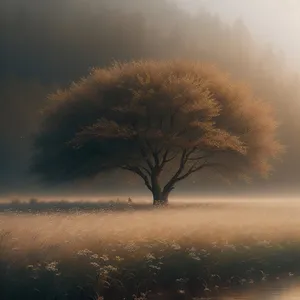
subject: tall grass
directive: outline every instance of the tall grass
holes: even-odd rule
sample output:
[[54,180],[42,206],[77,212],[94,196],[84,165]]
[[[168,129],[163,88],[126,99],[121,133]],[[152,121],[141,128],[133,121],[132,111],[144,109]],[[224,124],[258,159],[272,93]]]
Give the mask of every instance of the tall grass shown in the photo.
[[232,204],[178,207],[166,209],[145,209],[135,210],[134,206],[129,210],[75,211],[67,212],[53,211],[49,212],[21,213],[12,209],[1,213],[0,218],[0,298],[12,300],[17,299],[140,299],[192,299],[222,295],[237,287],[250,288],[254,285],[298,277],[300,273],[300,222],[298,218],[300,206],[288,202],[284,205]]

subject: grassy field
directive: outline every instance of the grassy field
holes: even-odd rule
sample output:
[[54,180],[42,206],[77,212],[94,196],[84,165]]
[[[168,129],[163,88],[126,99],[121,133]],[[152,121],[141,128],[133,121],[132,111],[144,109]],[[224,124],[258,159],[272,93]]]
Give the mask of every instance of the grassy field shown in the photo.
[[153,208],[146,204],[104,203],[76,203],[58,202],[0,203],[0,299],[6,300],[25,299],[106,299],[112,300],[125,299],[212,299],[234,299],[228,296],[236,291],[257,289],[262,286],[287,284],[292,281],[296,284],[300,274],[300,207],[297,203],[286,200],[281,202],[260,201],[239,203],[224,201],[185,205],[178,203],[167,208]]

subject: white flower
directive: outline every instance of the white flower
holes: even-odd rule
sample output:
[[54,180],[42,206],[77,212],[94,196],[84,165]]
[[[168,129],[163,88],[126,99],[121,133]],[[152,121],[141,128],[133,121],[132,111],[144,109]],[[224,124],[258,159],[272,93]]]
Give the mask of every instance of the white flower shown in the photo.
[[121,256],[117,256],[114,258],[118,261],[123,261],[125,259],[120,257]]
[[94,254],[93,253],[93,252],[87,249],[83,249],[85,250],[79,250],[77,253],[77,255],[82,256],[86,256]]
[[152,253],[148,253],[146,256],[146,259],[149,260],[154,260],[155,258],[155,257]]
[[160,270],[161,268],[161,267],[153,265],[149,265],[149,267],[153,269]]
[[107,265],[106,267],[105,265],[105,269],[108,271],[112,272],[116,272],[118,269],[115,267],[111,265]]
[[59,270],[57,268],[58,262],[54,261],[52,262],[47,264],[45,267],[47,271],[55,272]]
[[130,252],[134,252],[138,250],[139,248],[140,250],[140,247],[131,242],[131,243],[128,244],[124,246],[125,250],[129,251]]
[[200,257],[195,254],[196,253],[191,252],[190,254],[189,252],[189,256],[195,260],[201,261],[200,260],[202,259]]
[[225,244],[224,247],[231,249],[234,251],[236,251],[236,246],[232,244]]
[[110,258],[106,255],[103,255],[99,258],[105,261],[108,261],[109,259]]
[[270,246],[270,241],[265,240],[257,242],[257,245],[266,247]]
[[99,268],[100,267],[98,263],[94,262],[89,263],[94,267]]
[[186,283],[190,280],[187,278],[180,278],[175,280],[177,281],[176,282],[182,283]]
[[181,246],[179,244],[175,243],[174,243],[170,246],[175,250],[180,250],[181,248]]

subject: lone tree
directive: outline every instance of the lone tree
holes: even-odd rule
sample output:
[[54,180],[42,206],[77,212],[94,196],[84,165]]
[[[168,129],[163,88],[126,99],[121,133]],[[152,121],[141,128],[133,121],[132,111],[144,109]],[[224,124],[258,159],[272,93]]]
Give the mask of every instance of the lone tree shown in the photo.
[[206,168],[213,168],[230,178],[238,177],[251,178],[256,173],[263,176],[268,175],[271,169],[270,162],[281,152],[282,147],[275,137],[277,125],[269,105],[254,97],[250,89],[243,85],[232,81],[228,75],[223,73],[215,67],[191,61],[173,60],[175,61],[140,61],[121,64],[117,62],[107,69],[94,69],[89,76],[72,85],[68,90],[60,90],[49,97],[49,103],[43,112],[43,121],[35,142],[36,151],[33,162],[33,170],[41,174],[47,182],[60,182],[93,177],[100,173],[115,169],[122,169],[140,176],[148,189],[152,192],[154,204],[167,203],[169,195],[177,183]]

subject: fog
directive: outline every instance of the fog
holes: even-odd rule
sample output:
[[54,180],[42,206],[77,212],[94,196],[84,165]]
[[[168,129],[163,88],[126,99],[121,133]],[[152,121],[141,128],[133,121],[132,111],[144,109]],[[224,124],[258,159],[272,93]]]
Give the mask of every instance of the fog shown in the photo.
[[[34,214],[32,210],[24,213],[11,211],[0,215],[0,223],[2,232],[9,232],[9,248],[22,247],[23,255],[28,255],[28,251],[37,251],[42,244],[45,250],[52,245],[59,244],[63,255],[67,251],[78,251],[84,248],[91,249],[101,243],[113,246],[131,241],[135,243],[153,242],[157,239],[186,243],[186,246],[210,245],[214,242],[222,242],[230,244],[236,244],[243,241],[251,244],[255,241],[270,241],[276,243],[297,238],[299,231],[299,216],[300,204],[287,198],[285,203],[280,202],[254,202],[247,198],[242,204],[238,201],[226,200],[219,198],[207,199],[197,205],[186,205],[176,199],[179,203],[171,208],[159,211],[145,204],[145,209],[129,209],[96,211],[88,213],[78,210],[63,212],[58,209],[50,214],[42,211]],[[115,204],[117,209],[119,204]]]
[[88,74],[90,68],[96,66],[107,66],[114,59],[123,61],[132,59],[151,58],[163,59],[179,57],[196,59],[216,64],[236,78],[243,80],[253,88],[257,95],[271,102],[274,106],[280,122],[279,137],[288,150],[281,162],[277,162],[273,173],[268,181],[254,180],[253,185],[249,186],[240,183],[230,186],[216,181],[214,177],[202,174],[180,185],[178,191],[182,193],[207,193],[213,190],[219,193],[244,193],[294,194],[298,192],[298,183],[300,176],[300,163],[298,157],[300,146],[297,134],[300,128],[299,117],[299,104],[300,87],[297,72],[300,65],[298,56],[300,44],[296,40],[300,22],[297,17],[300,6],[296,1],[247,1],[227,0],[195,1],[131,0],[100,1],[84,0],[70,0],[41,2],[34,0],[16,0],[10,1],[0,0],[0,189],[2,195],[33,194],[52,194],[77,193],[108,194],[112,187],[121,195],[147,192],[141,181],[120,172],[107,177],[102,175],[94,182],[87,182],[65,186],[44,187],[29,171],[32,148],[33,134],[38,130],[40,116],[39,111],[44,104],[48,94],[59,88],[65,88],[73,81]]
[[300,5],[298,0],[265,0],[261,1],[257,0],[252,1],[242,0],[176,0],[180,7],[194,14],[203,7],[210,12],[218,14],[221,18],[227,22],[232,23],[238,18],[242,19],[253,35],[260,43],[270,44],[280,52],[281,51],[290,67],[295,70],[299,70],[300,64],[300,59],[299,55],[300,49],[300,44],[294,34],[300,30],[300,24],[299,17]]
[[[9,265],[10,275],[3,276],[4,285],[1,291],[11,299],[19,299],[18,295],[25,291],[14,288],[26,282],[25,292],[41,300],[51,293],[64,293],[69,284],[73,288],[77,281],[84,290],[86,280],[82,274],[88,275],[89,283],[94,279],[94,267],[104,268],[109,263],[110,268],[114,267],[127,272],[121,279],[130,288],[130,282],[125,275],[133,271],[138,274],[133,278],[143,286],[143,278],[152,274],[139,273],[145,267],[156,270],[165,269],[164,273],[156,275],[159,280],[174,282],[180,278],[187,278],[192,281],[196,279],[198,287],[209,283],[209,295],[217,297],[211,299],[294,299],[298,294],[298,270],[299,252],[297,247],[299,232],[299,203],[287,198],[285,203],[273,201],[268,203],[260,201],[224,201],[224,198],[215,198],[201,204],[191,206],[180,203],[166,209],[156,209],[150,206],[143,208],[114,210],[113,208],[89,212],[73,209],[63,212],[53,204],[51,213],[44,211],[36,213],[31,209],[22,213],[15,204],[16,211],[10,210],[0,214],[1,261],[3,265]],[[225,286],[218,292],[214,291],[219,286]],[[56,276],[53,283],[50,271]],[[35,295],[35,288],[39,288],[39,295]],[[236,280],[241,281],[236,290]],[[34,281],[28,275],[35,276]],[[184,299],[196,299],[188,296]],[[212,279],[212,274],[218,277]],[[183,286],[187,291],[189,287]]]

